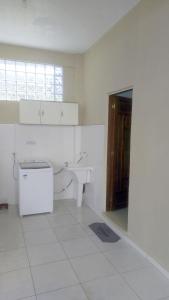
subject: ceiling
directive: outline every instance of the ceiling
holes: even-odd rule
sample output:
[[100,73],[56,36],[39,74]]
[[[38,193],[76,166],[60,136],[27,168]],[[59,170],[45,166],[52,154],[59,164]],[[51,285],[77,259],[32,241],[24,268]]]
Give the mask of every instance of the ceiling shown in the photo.
[[90,47],[106,32],[121,18],[139,2],[139,0],[0,0],[0,43],[4,43],[38,48],[54,50],[73,53],[81,53],[86,51]]

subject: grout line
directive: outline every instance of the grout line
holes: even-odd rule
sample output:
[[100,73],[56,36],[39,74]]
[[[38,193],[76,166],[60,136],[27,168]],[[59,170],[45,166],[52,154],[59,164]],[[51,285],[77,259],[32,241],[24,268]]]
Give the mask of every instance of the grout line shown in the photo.
[[74,269],[70,259],[67,254],[63,246],[62,247],[64,252],[67,258],[67,260],[69,263],[78,281],[78,285],[81,286],[82,290],[83,290],[85,295],[88,300],[90,300],[87,295],[82,285],[81,284],[80,279],[78,275]]
[[106,276],[105,277],[119,276],[123,281],[128,286],[131,291],[132,289],[132,292],[139,298],[137,299],[144,300],[142,299],[141,299],[139,295],[137,295],[137,293],[133,289],[124,278],[120,272],[112,262],[110,261],[109,260],[105,255],[106,252],[101,252],[108,263],[111,264],[117,273],[118,274],[114,274]]
[[73,257],[69,257],[67,253],[67,256],[68,260],[72,260],[80,258],[87,257],[93,255],[100,254],[98,253],[102,254],[99,252],[99,248],[98,251],[83,255],[78,255]]
[[21,246],[8,249],[9,248],[1,250],[0,249],[0,254],[4,254],[2,253],[6,252],[4,253],[8,252],[17,251],[15,250],[24,249],[25,248],[25,244],[24,246]]
[[79,282],[79,284],[82,288],[88,300],[90,300],[85,291],[82,285],[82,283],[76,271],[73,266],[72,261],[71,263],[71,259],[68,258],[68,260],[74,273],[75,273],[75,275],[77,278]]
[[40,263],[33,265],[30,264],[30,268],[35,268],[41,266],[52,264],[67,261],[66,257],[65,259],[54,260],[42,263]]
[[[36,290],[34,281],[32,272],[30,262],[28,251],[27,246],[25,248],[27,255],[29,265],[29,269],[32,281],[34,292],[36,297]],[[25,237],[23,233],[24,242],[26,246],[26,244]],[[23,227],[23,224],[22,225]]]
[[103,254],[107,261],[111,264],[112,264],[112,265],[115,269],[118,275],[128,287],[138,298],[138,299],[142,300],[144,299],[141,299],[141,298],[136,292],[128,283],[123,276],[123,273],[120,273],[120,272],[112,262],[108,260],[108,259],[105,255],[105,251]]
[[84,287],[82,283],[80,283],[80,286],[83,291],[85,295],[88,300],[91,300],[87,294],[87,292],[86,292]]
[[129,284],[123,275],[122,273],[121,276],[121,277],[125,283],[133,292],[138,298],[138,299],[143,300],[141,296],[139,296],[132,286]]
[[5,274],[11,273],[17,271],[24,270],[28,270],[29,269],[29,265],[25,267],[22,267],[8,271],[1,273],[0,272],[0,277],[4,275]]
[[36,295],[31,295],[33,296],[29,296],[25,298],[26,297],[17,299],[18,300],[25,300],[33,298],[35,298],[35,300],[37,300],[37,299]]
[[[100,252],[104,257],[108,263],[112,265],[121,279],[123,280],[128,287],[138,298],[138,299],[142,300],[138,294],[136,292],[128,283],[123,276],[117,269],[107,258],[105,255],[106,250],[105,252],[103,249],[103,251],[98,247],[97,243],[94,243],[94,240],[93,242],[97,247],[99,251],[98,253]],[[86,282],[89,282],[97,280],[100,278],[115,276],[116,274],[113,275],[109,276],[111,275],[96,278],[93,280],[82,282],[81,282],[79,277],[78,276],[77,274],[77,276],[83,289],[88,299],[89,299],[86,293],[84,288],[83,288],[83,284]],[[98,216],[102,218],[101,219],[107,223],[105,219],[98,215]],[[74,269],[73,266],[71,262],[70,260],[70,262],[72,266],[73,270]],[[119,234],[122,239],[121,233],[120,231],[120,234]],[[90,235],[89,238],[91,238]],[[86,256],[88,256],[87,254]],[[82,257],[84,257],[83,255]],[[75,257],[74,259],[76,259]],[[75,271],[76,274],[76,271],[74,270]]]
[[[47,265],[49,265],[55,263],[63,262],[64,260],[64,262],[77,259],[86,257],[98,254],[103,254],[100,252],[94,252],[89,254],[78,256],[73,257],[69,257],[65,251],[64,250],[63,248],[63,252],[65,253],[66,257],[62,259],[49,261],[47,262],[41,263],[35,264],[37,265],[32,265],[30,264],[29,266],[20,268],[16,270],[27,269],[30,267],[31,268]],[[14,270],[10,271],[2,273],[2,274],[11,272]],[[0,275],[1,277],[1,273]]]
[[81,285],[78,283],[77,284],[73,284],[68,286],[63,287],[48,291],[44,292],[41,292],[36,295],[36,297],[41,295],[45,295],[56,292],[67,289],[74,287],[77,287]]

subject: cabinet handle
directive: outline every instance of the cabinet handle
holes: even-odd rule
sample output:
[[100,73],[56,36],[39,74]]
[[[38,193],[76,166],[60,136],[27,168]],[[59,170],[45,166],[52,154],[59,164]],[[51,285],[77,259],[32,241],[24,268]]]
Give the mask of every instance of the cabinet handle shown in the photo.
[[63,117],[63,110],[61,113],[61,117]]
[[44,110],[42,110],[42,116],[44,116]]

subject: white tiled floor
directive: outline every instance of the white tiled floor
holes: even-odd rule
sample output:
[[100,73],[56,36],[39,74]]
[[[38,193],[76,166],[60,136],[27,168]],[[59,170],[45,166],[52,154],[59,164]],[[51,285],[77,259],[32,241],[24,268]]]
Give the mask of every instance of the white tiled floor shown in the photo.
[[15,207],[10,207],[8,211],[0,211],[0,300],[100,300],[169,300],[169,281],[144,258],[134,249],[123,240],[110,244],[101,242],[93,233],[87,225],[93,222],[102,221],[94,212],[87,207],[77,208],[75,201],[56,201],[55,206],[54,213],[35,216],[30,216],[19,218]]

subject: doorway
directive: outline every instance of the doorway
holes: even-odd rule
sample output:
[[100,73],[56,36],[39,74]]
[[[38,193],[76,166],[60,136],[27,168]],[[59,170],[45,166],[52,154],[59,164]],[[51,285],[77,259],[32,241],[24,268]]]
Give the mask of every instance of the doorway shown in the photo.
[[132,90],[128,90],[123,92],[115,94],[109,96],[109,105],[108,128],[108,137],[107,160],[107,189],[106,208],[107,214],[114,222],[125,230],[127,230],[128,216],[128,200],[129,184],[130,162],[130,142],[131,128],[132,106]]

